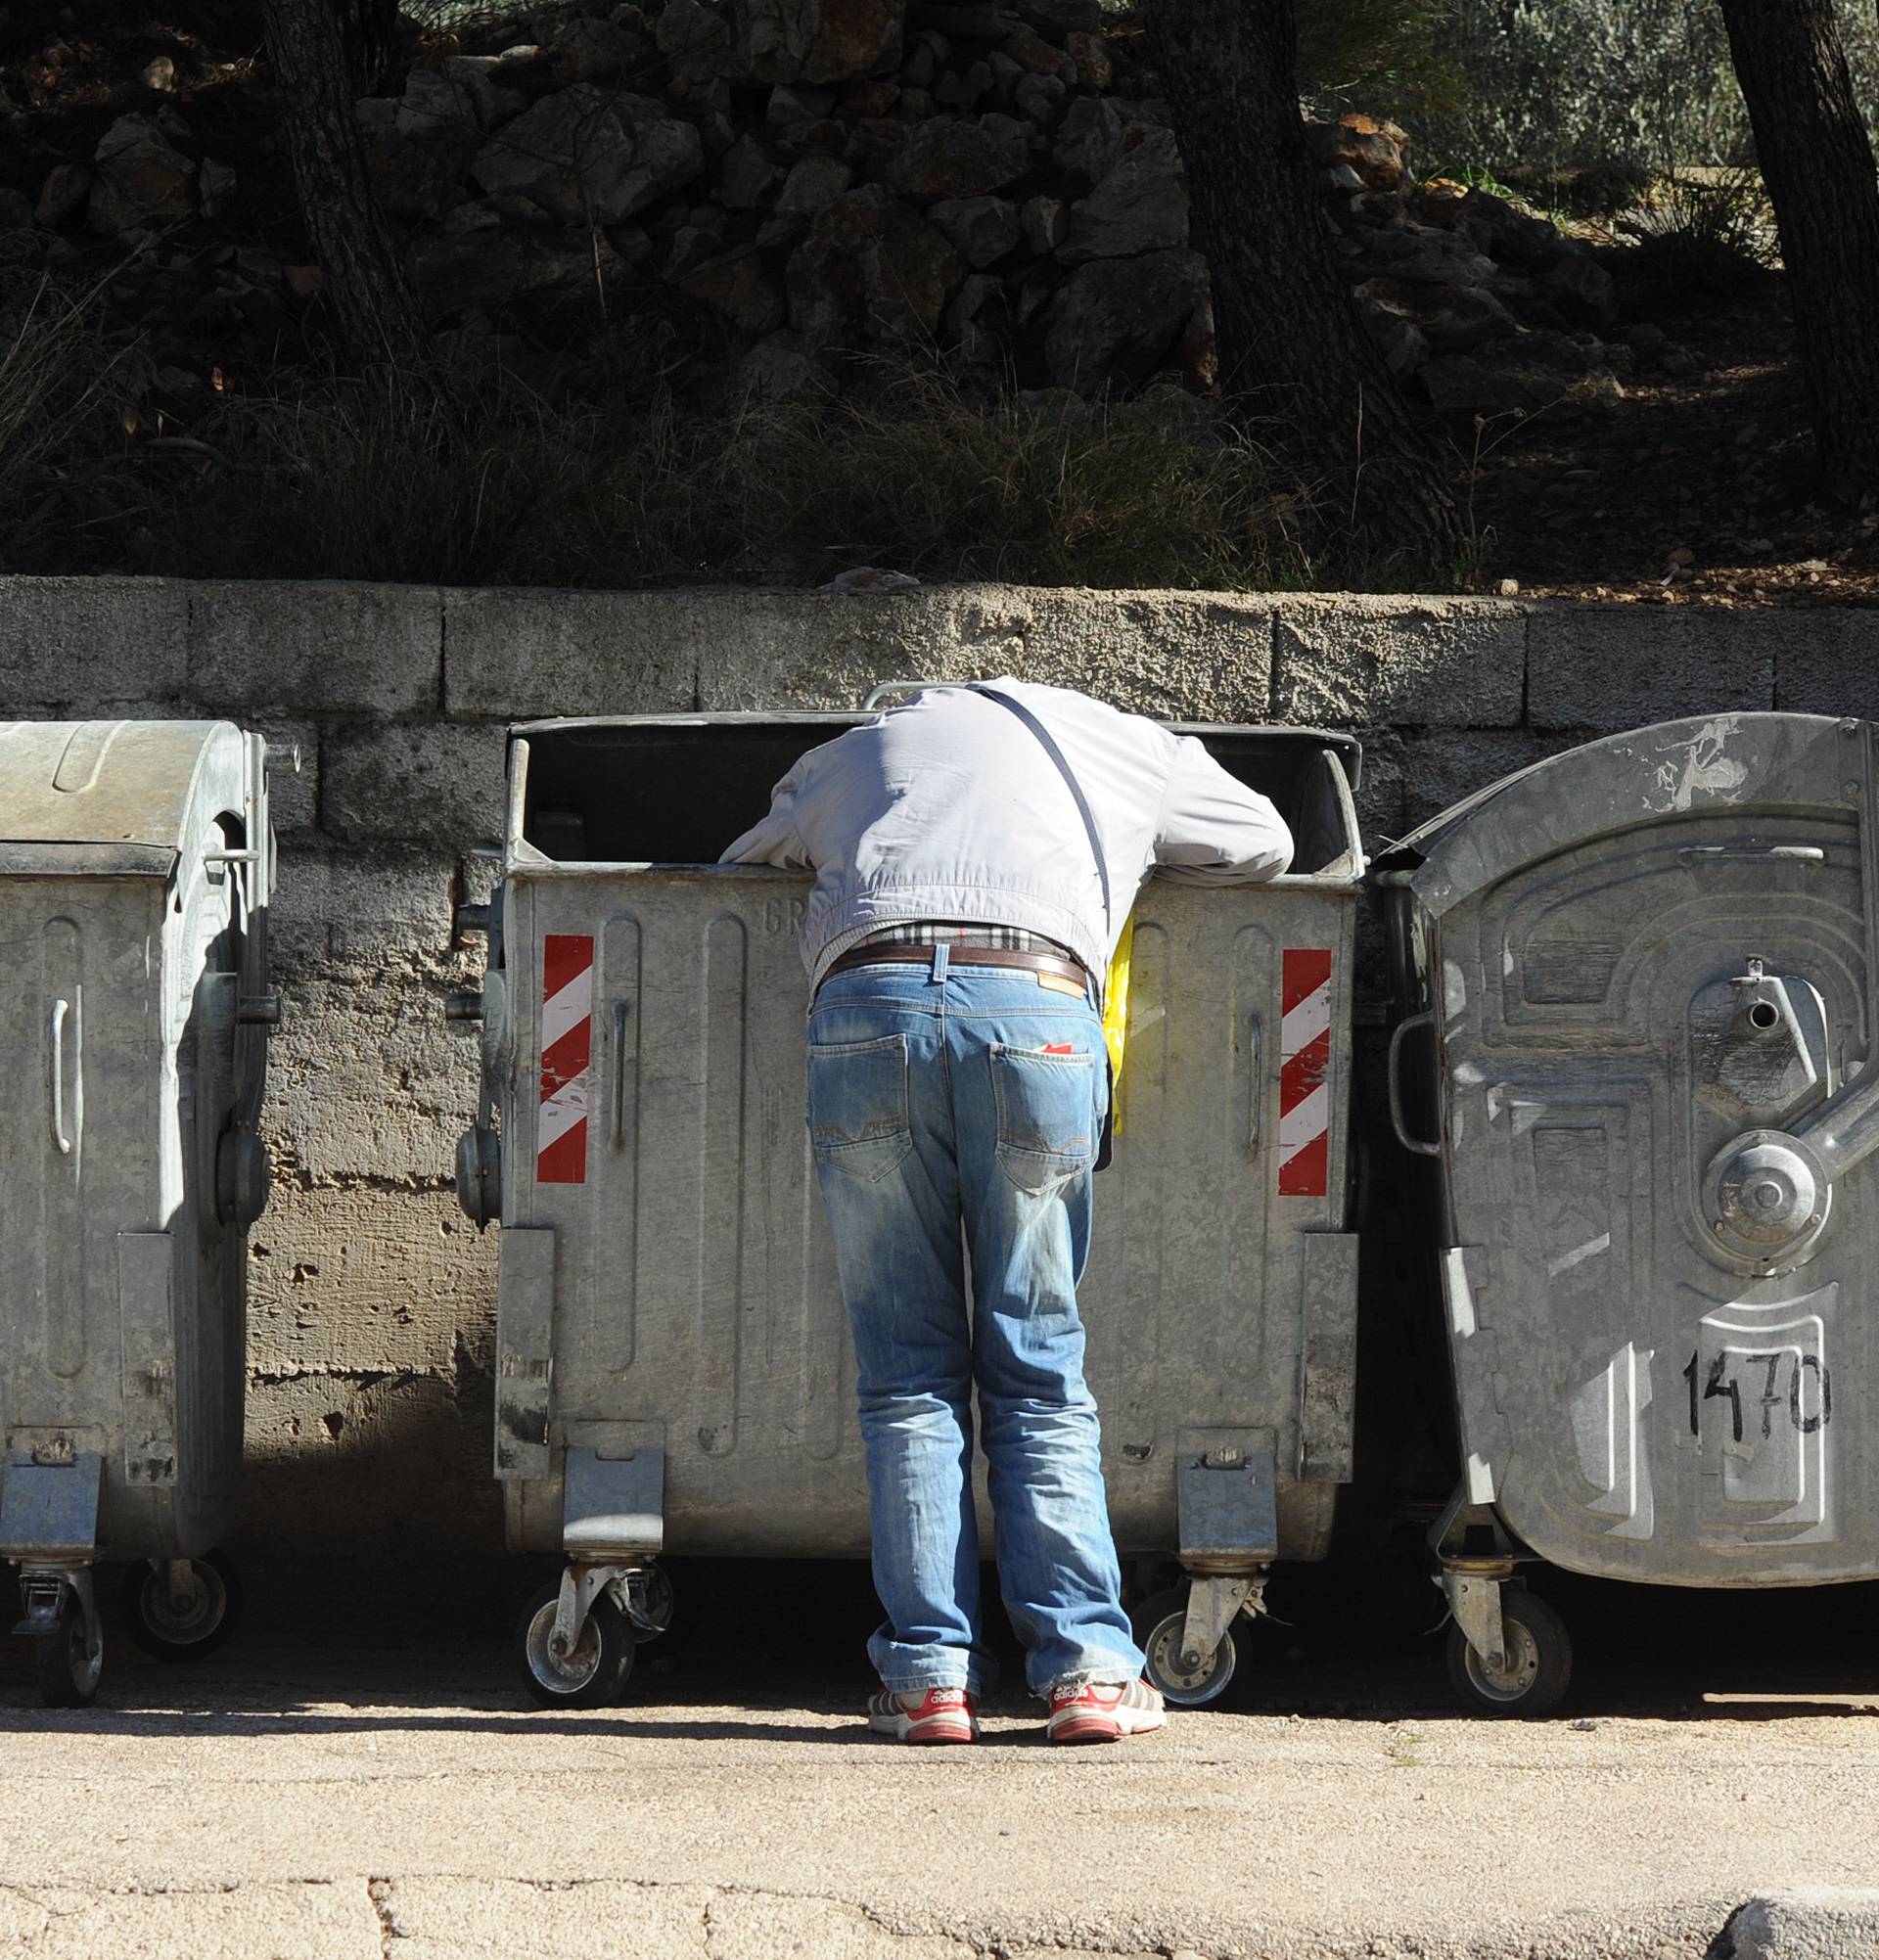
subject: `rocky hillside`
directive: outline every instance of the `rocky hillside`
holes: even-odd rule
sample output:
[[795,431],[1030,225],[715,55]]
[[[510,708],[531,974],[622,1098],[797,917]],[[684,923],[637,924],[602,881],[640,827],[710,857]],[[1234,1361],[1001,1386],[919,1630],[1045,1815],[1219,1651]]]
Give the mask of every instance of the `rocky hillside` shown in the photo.
[[[1093,391],[1172,372],[1200,387],[1216,368],[1203,237],[1195,236],[1177,147],[1138,32],[1106,23],[1095,1],[652,0],[530,16],[539,37],[415,35],[392,89],[357,105],[378,195],[406,232],[423,304],[441,335],[578,348],[603,331],[617,349],[653,322],[675,323],[694,385],[739,384],[782,398],[845,382],[857,355],[936,349],[966,382]],[[102,75],[100,48],[58,36],[7,51],[0,103],[18,142],[0,210],[16,251],[67,264],[139,249],[111,290],[118,303],[165,331],[275,333],[317,314],[318,270],[298,261],[284,160],[263,72],[181,43],[125,73]],[[1650,326],[1622,331],[1623,292],[1602,252],[1506,202],[1451,182],[1418,183],[1403,130],[1357,115],[1307,126],[1325,201],[1364,314],[1396,373],[1458,427],[1516,408],[1611,405],[1638,364],[1673,372],[1686,356]]]

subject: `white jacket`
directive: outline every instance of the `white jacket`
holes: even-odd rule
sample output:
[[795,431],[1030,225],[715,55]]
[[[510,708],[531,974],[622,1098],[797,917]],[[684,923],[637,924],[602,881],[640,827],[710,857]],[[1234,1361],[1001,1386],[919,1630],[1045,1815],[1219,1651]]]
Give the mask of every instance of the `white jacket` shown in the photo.
[[931,689],[806,753],[775,788],[769,815],[728,847],[722,861],[811,869],[817,874],[800,944],[812,980],[860,939],[887,927],[923,920],[1026,928],[1062,943],[1101,980],[1139,885],[1151,873],[1187,883],[1247,883],[1278,876],[1291,862],[1292,838],[1273,805],[1216,764],[1199,742],[1069,690],[1002,678],[990,685],[1020,701],[1047,727],[1078,781],[1101,838],[1111,885],[1112,914],[1105,930],[1101,885],[1083,822],[1057,767],[1030,729],[1005,707],[963,689]]

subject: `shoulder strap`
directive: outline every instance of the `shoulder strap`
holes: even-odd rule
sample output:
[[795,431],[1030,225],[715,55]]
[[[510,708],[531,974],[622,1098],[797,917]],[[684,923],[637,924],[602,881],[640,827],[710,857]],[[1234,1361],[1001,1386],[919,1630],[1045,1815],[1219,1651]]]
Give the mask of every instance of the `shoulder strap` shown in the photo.
[[1094,819],[1081,787],[1055,740],[1038,717],[1016,699],[986,684],[975,682],[970,689],[1009,710],[1026,726],[1043,749],[1061,775],[1070,792],[1084,826],[1099,877],[1105,919],[1105,933],[1110,933],[1112,917],[1111,886],[1104,852]]

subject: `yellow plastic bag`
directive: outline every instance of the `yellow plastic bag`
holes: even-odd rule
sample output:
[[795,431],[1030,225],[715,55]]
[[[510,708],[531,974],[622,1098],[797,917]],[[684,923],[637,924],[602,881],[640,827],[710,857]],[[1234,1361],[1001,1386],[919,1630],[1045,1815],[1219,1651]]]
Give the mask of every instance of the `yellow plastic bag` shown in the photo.
[[1112,1133],[1122,1135],[1124,1115],[1123,1071],[1128,1020],[1128,1006],[1133,925],[1132,911],[1123,928],[1109,968],[1105,992],[1103,1026],[1112,1071]]

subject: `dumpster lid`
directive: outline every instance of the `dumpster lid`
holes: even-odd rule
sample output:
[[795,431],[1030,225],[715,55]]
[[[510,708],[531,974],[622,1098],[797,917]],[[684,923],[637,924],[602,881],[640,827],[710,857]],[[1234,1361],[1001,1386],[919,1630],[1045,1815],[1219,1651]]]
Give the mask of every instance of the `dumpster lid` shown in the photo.
[[1879,789],[1873,773],[1875,724],[1827,716],[1744,712],[1683,718],[1647,726],[1571,749],[1500,779],[1425,823],[1377,859],[1376,870],[1386,882],[1409,884],[1424,908],[1438,916],[1522,868],[1563,851],[1669,818],[1740,810],[1744,813],[1856,809]]
[[180,849],[197,780],[212,744],[232,733],[230,724],[218,722],[97,720],[82,722],[0,722],[0,872],[8,869],[8,845],[87,844],[139,845],[174,853]]

